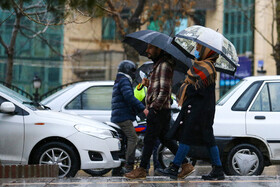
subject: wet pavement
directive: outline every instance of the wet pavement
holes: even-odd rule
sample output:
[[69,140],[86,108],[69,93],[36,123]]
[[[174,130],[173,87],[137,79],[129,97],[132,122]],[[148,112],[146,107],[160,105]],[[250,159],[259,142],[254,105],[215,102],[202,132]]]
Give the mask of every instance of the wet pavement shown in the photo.
[[193,174],[189,176],[184,180],[173,180],[168,177],[157,176],[153,176],[153,169],[151,169],[148,177],[144,180],[133,180],[127,179],[123,177],[112,177],[110,173],[102,177],[92,177],[81,170],[77,174],[75,178],[65,178],[61,179],[55,178],[46,178],[24,179],[0,179],[0,186],[95,186],[102,187],[109,186],[132,187],[140,187],[144,186],[151,187],[156,187],[160,186],[167,187],[182,186],[195,187],[199,186],[200,187],[216,186],[227,187],[269,187],[280,186],[280,176],[278,175],[280,171],[280,166],[274,166],[266,167],[262,175],[260,176],[244,176],[240,177],[234,176],[226,176],[226,179],[221,181],[205,181],[201,179],[201,175],[207,173],[211,170],[211,167],[207,165],[197,165],[196,170]]

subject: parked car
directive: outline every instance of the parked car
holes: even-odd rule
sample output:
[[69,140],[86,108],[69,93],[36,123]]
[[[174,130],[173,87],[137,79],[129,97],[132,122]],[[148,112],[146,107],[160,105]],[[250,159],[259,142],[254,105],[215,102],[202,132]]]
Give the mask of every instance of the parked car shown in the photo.
[[[222,161],[225,172],[228,175],[258,175],[262,174],[264,167],[275,164],[280,164],[280,106],[280,76],[252,76],[242,80],[230,90],[221,98],[217,101],[214,123],[214,134],[219,148]],[[193,146],[188,156],[192,158],[192,160],[200,159],[204,160],[209,158],[207,150],[205,147]],[[158,152],[165,152],[159,160],[164,165],[174,158],[168,150],[161,146]]]
[[120,149],[120,143],[117,132],[112,128],[98,121],[91,120],[86,118],[52,111],[42,105],[35,104],[30,100],[0,84],[0,159],[2,164],[58,164],[60,177],[73,177],[79,169],[106,168],[112,168],[120,166],[121,162],[118,157],[118,152]]
[[[80,82],[72,84],[42,100],[41,103],[51,108],[51,110],[67,113],[80,115],[85,117],[104,122],[110,122],[111,114],[111,104],[114,81],[86,81],[84,82]],[[174,113],[178,113],[179,109],[177,105],[175,99],[172,108]],[[173,118],[176,118],[177,114],[174,114]]]

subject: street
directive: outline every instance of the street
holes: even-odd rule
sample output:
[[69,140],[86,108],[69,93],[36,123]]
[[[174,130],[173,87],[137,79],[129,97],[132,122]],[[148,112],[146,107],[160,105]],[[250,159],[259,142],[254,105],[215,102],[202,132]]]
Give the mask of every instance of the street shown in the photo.
[[226,176],[226,179],[222,181],[207,181],[201,180],[201,175],[209,172],[212,168],[208,165],[200,165],[196,167],[196,171],[191,175],[184,180],[172,180],[168,177],[158,176],[154,176],[151,168],[150,173],[146,180],[130,180],[123,177],[112,177],[110,173],[103,177],[92,177],[80,170],[77,175],[73,178],[65,178],[61,179],[51,178],[20,179],[4,179],[0,180],[0,185],[3,186],[123,186],[128,186],[132,187],[141,186],[146,186],[150,187],[159,186],[169,187],[178,186],[187,186],[194,187],[199,186],[203,187],[207,186],[238,187],[245,186],[249,187],[252,186],[256,187],[261,186],[263,187],[268,186],[280,186],[280,179],[279,174],[280,170],[280,166],[274,166],[266,167],[262,175],[260,176]]

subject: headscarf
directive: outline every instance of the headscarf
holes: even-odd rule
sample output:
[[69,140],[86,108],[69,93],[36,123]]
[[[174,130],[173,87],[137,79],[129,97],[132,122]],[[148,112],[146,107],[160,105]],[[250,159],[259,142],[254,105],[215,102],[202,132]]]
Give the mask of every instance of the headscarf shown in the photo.
[[187,76],[184,82],[181,86],[177,96],[178,100],[178,105],[182,107],[183,103],[187,97],[186,94],[187,87],[191,84],[195,86],[195,89],[208,87],[210,84],[215,83],[216,79],[216,71],[214,65],[218,57],[218,54],[212,50],[206,47],[201,45],[197,45],[197,50],[199,51],[200,57],[199,59],[194,59],[194,64],[189,69],[187,72]]

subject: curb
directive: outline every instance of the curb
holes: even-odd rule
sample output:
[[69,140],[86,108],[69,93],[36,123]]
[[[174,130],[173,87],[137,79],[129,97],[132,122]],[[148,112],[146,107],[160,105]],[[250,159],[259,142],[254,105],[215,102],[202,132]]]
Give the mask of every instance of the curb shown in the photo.
[[51,165],[45,164],[43,165],[0,165],[0,178],[28,178],[47,177],[58,177],[59,171],[58,165]]

